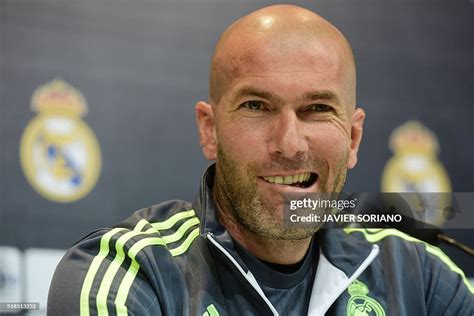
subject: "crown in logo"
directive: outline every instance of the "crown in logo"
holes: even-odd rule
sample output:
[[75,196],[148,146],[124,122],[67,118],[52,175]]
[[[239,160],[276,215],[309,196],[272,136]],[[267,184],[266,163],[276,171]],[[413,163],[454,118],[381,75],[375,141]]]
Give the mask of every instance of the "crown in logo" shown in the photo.
[[56,79],[36,89],[32,97],[32,109],[37,112],[58,112],[64,114],[70,114],[78,116],[84,116],[87,112],[87,104],[83,95],[76,89],[62,80]]
[[418,152],[419,153],[435,155],[439,150],[438,140],[432,131],[417,121],[409,121],[393,131],[390,137],[389,145],[393,152],[400,153],[407,152],[414,153]]
[[369,292],[369,291],[366,285],[363,283],[357,280],[355,280],[349,287],[348,291],[352,297],[356,295],[359,296],[364,296],[368,294]]

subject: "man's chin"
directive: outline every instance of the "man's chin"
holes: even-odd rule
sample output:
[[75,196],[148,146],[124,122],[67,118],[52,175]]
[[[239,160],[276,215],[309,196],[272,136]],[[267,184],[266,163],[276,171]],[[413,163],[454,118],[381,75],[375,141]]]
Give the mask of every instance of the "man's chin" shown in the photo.
[[308,238],[312,236],[319,229],[309,230],[311,231],[298,229],[299,230],[284,231],[279,235],[277,235],[272,239],[277,240],[288,240],[286,241],[292,240],[294,241],[307,239]]
[[320,226],[302,227],[286,227],[281,223],[276,224],[274,223],[270,224],[266,223],[255,223],[252,225],[245,225],[248,230],[258,237],[263,239],[272,240],[295,240],[302,240],[312,236],[316,232],[320,229]]

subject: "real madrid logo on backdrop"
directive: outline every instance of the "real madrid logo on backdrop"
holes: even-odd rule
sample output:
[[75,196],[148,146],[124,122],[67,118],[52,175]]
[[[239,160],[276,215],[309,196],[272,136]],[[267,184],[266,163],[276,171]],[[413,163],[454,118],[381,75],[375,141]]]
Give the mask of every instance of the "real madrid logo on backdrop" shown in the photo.
[[451,197],[447,194],[434,194],[432,193],[451,192],[451,187],[449,178],[444,168],[437,158],[439,147],[438,141],[434,133],[420,123],[415,121],[410,121],[392,131],[389,142],[391,150],[394,152],[394,156],[388,161],[383,172],[382,179],[382,192],[407,192],[420,193],[410,196],[417,197],[418,201],[407,201],[411,206],[415,206],[415,215],[420,219],[431,224],[438,225],[442,225],[445,219],[441,210],[442,205],[449,205],[450,201],[445,200]]
[[45,198],[57,202],[73,202],[87,195],[96,184],[100,172],[101,160],[99,145],[93,132],[81,117],[87,113],[87,105],[85,99],[80,92],[62,80],[55,80],[38,88],[32,96],[31,109],[38,114],[28,123],[21,140],[20,149],[20,155],[22,167],[27,179],[34,189]]

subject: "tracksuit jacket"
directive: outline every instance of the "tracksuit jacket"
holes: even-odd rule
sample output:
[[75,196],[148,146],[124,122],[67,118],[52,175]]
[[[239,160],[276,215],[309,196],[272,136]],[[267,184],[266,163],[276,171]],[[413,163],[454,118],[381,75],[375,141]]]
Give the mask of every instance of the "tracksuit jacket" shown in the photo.
[[[235,249],[231,237],[218,221],[211,191],[215,166],[210,166],[203,176],[199,195],[193,204],[176,200],[163,203],[140,210],[115,227],[97,230],[79,241],[66,253],[57,268],[50,289],[48,301],[48,315],[202,315],[208,316],[227,315],[274,315],[278,314],[253,275]],[[320,252],[307,315],[474,315],[474,291],[461,270],[439,249],[393,229],[324,229],[316,234]],[[224,274],[235,281],[223,284],[221,280]],[[231,306],[227,302],[235,297],[239,303]]]

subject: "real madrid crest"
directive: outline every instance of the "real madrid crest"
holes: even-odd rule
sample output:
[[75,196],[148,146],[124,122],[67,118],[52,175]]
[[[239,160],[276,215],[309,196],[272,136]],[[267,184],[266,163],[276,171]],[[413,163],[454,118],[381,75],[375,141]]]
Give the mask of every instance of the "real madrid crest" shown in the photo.
[[73,202],[87,195],[95,185],[100,174],[101,160],[99,145],[93,132],[81,118],[87,113],[87,105],[85,99],[80,92],[62,80],[55,80],[37,88],[32,97],[31,109],[38,114],[29,122],[22,136],[20,147],[20,157],[23,170],[28,181],[39,194],[48,199],[55,202]]
[[356,280],[349,286],[348,291],[351,296],[348,301],[347,308],[346,316],[367,316],[371,315],[376,316],[386,316],[385,311],[379,302],[372,298],[368,296],[369,291],[367,286],[363,282]]
[[451,187],[449,178],[442,164],[438,161],[437,156],[439,149],[438,141],[434,133],[420,123],[415,121],[410,121],[399,127],[392,132],[389,142],[391,150],[394,152],[394,156],[388,161],[385,167],[382,178],[382,192],[407,192],[418,193],[409,196],[416,197],[417,201],[406,201],[413,207],[414,215],[421,220],[436,225],[441,226],[445,220],[441,210],[443,205],[449,205],[450,201],[445,200],[450,198],[448,194],[435,194],[433,193],[451,192]]

